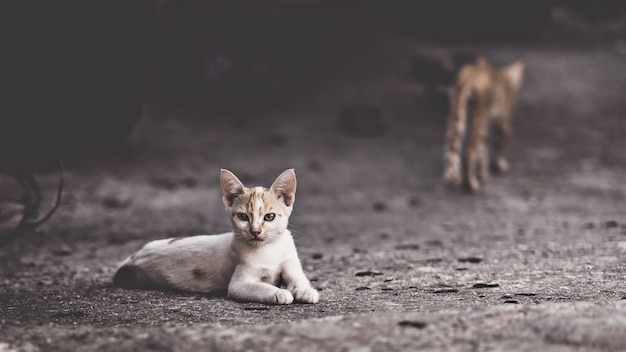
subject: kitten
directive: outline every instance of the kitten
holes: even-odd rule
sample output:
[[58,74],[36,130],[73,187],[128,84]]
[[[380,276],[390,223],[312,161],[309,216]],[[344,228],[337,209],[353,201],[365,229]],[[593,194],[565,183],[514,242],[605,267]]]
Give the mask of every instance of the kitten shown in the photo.
[[477,191],[489,175],[488,164],[487,138],[492,122],[494,129],[492,159],[491,167],[497,172],[502,173],[508,171],[508,164],[504,156],[504,151],[511,132],[511,119],[518,90],[521,84],[524,70],[524,62],[520,59],[505,68],[494,68],[483,58],[478,58],[475,62],[464,66],[458,73],[455,86],[450,101],[450,115],[447,128],[444,155],[444,168],[443,181],[450,186],[460,186],[463,182],[461,155],[462,142],[465,137],[468,111],[472,114],[469,135],[466,142],[464,163],[465,181],[471,191]]
[[227,291],[227,297],[237,300],[274,304],[290,304],[294,301],[306,303],[318,303],[319,293],[312,288],[302,269],[291,233],[287,228],[295,199],[296,177],[292,168],[280,174],[269,189],[261,187],[248,188],[230,171],[221,169],[221,185],[224,203],[231,220],[233,231],[218,235],[205,235],[157,240],[149,243],[126,260],[118,270],[113,280],[115,286],[127,288],[160,288],[205,293]]

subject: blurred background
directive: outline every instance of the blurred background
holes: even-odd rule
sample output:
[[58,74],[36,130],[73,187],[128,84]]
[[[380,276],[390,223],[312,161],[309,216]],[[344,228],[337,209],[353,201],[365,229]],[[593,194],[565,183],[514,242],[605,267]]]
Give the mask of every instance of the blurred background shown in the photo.
[[[491,43],[540,41],[561,36],[560,40],[573,42],[581,36],[622,38],[624,2],[605,0],[595,2],[554,0],[542,1],[458,1],[450,0],[421,2],[398,0],[270,0],[246,1],[191,0],[65,1],[3,1],[1,25],[3,54],[0,62],[2,95],[0,142],[0,164],[5,170],[21,163],[29,164],[118,149],[124,146],[141,116],[145,101],[167,101],[182,105],[221,108],[253,109],[286,101],[313,80],[329,55],[339,60],[346,48],[337,44],[337,37],[349,30],[364,29],[388,32],[394,36],[432,42],[465,43]],[[475,49],[446,57],[416,57],[411,72],[417,83],[432,87],[450,81],[456,66],[474,55]],[[362,52],[364,56],[378,55],[373,47]],[[216,118],[214,114],[204,114],[206,119]]]

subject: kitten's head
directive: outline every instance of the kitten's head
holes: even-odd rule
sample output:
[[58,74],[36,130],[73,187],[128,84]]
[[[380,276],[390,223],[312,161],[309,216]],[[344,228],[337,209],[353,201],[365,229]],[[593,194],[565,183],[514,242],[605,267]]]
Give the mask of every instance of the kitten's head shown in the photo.
[[286,230],[295,199],[296,185],[296,177],[293,169],[289,169],[280,174],[269,189],[261,187],[248,188],[230,171],[222,169],[220,178],[223,195],[223,201],[230,216],[236,238],[247,242],[254,246],[258,246],[279,236]]
[[525,64],[523,59],[519,59],[511,64],[503,68],[503,72],[513,87],[518,90],[522,83],[525,68]]

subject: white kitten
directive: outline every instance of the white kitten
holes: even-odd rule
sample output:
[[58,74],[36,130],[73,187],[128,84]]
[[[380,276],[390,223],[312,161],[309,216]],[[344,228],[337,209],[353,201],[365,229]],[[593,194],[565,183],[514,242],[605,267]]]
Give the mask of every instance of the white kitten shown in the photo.
[[291,234],[287,227],[295,199],[296,179],[293,169],[286,170],[277,178],[269,189],[261,187],[248,188],[230,171],[221,169],[221,185],[223,192],[223,201],[231,218],[233,232],[217,235],[207,235],[167,239],[150,242],[126,260],[118,270],[113,280],[115,286],[127,288],[162,288],[205,293],[223,291],[232,299],[273,304],[291,304],[294,300],[306,303],[318,303],[319,293],[312,288],[302,269]]

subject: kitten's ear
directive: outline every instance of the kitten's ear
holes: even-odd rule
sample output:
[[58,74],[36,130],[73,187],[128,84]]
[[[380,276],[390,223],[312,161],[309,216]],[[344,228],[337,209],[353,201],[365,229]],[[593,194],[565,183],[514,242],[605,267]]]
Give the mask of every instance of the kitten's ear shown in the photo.
[[504,71],[507,77],[508,77],[515,87],[520,87],[521,83],[522,83],[525,66],[524,60],[520,58],[505,68]]
[[277,178],[272,185],[270,189],[277,197],[278,199],[282,199],[286,206],[292,206],[295,200],[296,184],[297,186],[295,173],[293,169],[288,169],[281,173]]
[[245,187],[241,181],[231,172],[225,169],[221,169],[220,180],[223,193],[223,201],[226,207],[232,207],[234,201],[237,197],[243,193]]

